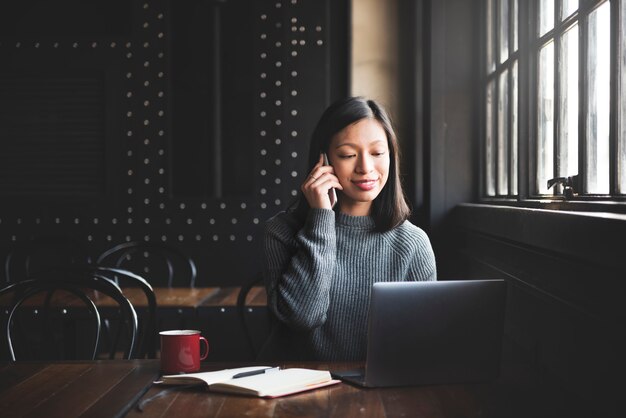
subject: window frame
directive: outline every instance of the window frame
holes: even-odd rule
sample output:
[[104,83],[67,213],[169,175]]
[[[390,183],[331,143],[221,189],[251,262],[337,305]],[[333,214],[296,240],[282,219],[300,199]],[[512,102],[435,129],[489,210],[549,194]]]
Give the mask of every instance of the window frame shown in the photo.
[[[618,164],[626,164],[619,160],[618,152],[626,143],[626,138],[617,139],[622,125],[626,123],[619,101],[625,90],[620,84],[620,65],[622,52],[619,47],[625,42],[626,22],[620,26],[619,18],[626,4],[626,0],[580,0],[578,9],[571,15],[561,20],[560,15],[561,0],[555,0],[554,26],[542,36],[538,35],[538,16],[539,0],[529,1],[518,0],[517,23],[518,48],[515,52],[509,45],[509,58],[501,63],[498,54],[500,50],[500,32],[498,24],[500,0],[486,0],[482,2],[481,24],[482,28],[480,70],[481,77],[480,170],[480,202],[513,206],[583,211],[602,211],[626,213],[626,184],[621,184],[622,194],[618,193]],[[550,189],[554,194],[539,194],[534,192],[537,169],[538,123],[537,119],[538,103],[539,54],[540,48],[552,39],[554,43],[554,103],[559,101],[559,72],[557,60],[562,35],[574,25],[578,25],[579,34],[578,71],[578,128],[578,173],[581,179],[585,162],[584,135],[588,99],[583,92],[587,92],[587,19],[593,11],[606,2],[610,3],[611,22],[610,67],[609,166],[609,177],[610,187],[608,195],[592,194],[579,194],[569,199],[564,196],[562,188]],[[508,69],[508,84],[509,98],[513,97],[511,82],[512,64],[516,60],[518,68],[517,121],[517,194],[512,193],[511,180],[515,176],[508,172],[508,194],[498,194],[498,174],[497,148],[492,149],[493,195],[488,195],[490,189],[488,168],[487,141],[488,129],[491,129],[493,144],[497,144],[498,123],[497,119],[498,81],[501,74]],[[488,71],[487,61],[488,35],[488,2],[492,4],[492,54],[495,65],[493,72]],[[552,104],[554,113],[553,140],[553,149],[558,149],[558,131],[559,105]],[[491,126],[487,126],[487,88],[490,81],[494,82],[494,91],[491,107]],[[513,106],[509,99],[507,141],[511,143]],[[513,151],[509,145],[508,160],[509,168],[513,167]],[[509,44],[513,38],[509,15]],[[552,165],[556,173],[556,151]],[[508,0],[510,11],[515,0]]]

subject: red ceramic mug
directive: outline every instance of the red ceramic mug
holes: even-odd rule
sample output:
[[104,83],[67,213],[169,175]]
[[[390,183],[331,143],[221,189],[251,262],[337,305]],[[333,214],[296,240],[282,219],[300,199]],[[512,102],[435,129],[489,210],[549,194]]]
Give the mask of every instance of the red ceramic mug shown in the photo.
[[[161,350],[161,371],[165,374],[172,374],[196,372],[200,369],[200,361],[207,357],[209,350],[209,345],[207,340],[201,336],[201,332],[196,330],[170,330],[160,332]],[[200,349],[201,341],[204,346],[204,351]]]

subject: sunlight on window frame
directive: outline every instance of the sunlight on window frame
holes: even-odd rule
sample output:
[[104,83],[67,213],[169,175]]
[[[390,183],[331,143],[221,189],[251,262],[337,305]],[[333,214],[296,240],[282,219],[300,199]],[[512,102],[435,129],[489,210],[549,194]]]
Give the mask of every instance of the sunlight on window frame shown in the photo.
[[547,180],[553,177],[554,124],[554,42],[551,40],[539,50],[539,64],[537,102],[537,147],[536,151],[537,161],[536,186],[537,193],[542,194],[548,194],[547,184]]
[[610,190],[609,155],[610,101],[610,2],[606,1],[589,15],[588,32],[588,52],[587,61],[588,75],[587,96],[589,100],[586,118],[586,152],[584,188],[587,193],[594,194],[608,194]]
[[621,194],[626,194],[626,1],[622,1],[620,7],[620,25],[619,32],[622,36],[618,41],[618,58],[617,56],[619,80],[616,76],[620,89],[617,102],[619,108],[617,112],[618,117],[617,144],[617,192]]
[[539,0],[539,36],[542,36],[551,30],[554,26],[555,0]]
[[497,153],[497,195],[509,195],[508,187],[509,153],[509,100],[508,77],[508,70],[504,70],[499,76],[498,103],[498,109],[497,116],[498,120]]
[[485,178],[485,192],[487,196],[494,196],[496,187],[495,188],[496,179],[495,166],[493,157],[495,152],[494,117],[494,108],[495,84],[493,79],[487,83],[485,102],[486,109],[485,126],[485,165],[486,169]]
[[579,118],[578,120],[579,100],[578,88],[579,78],[579,37],[578,27],[576,23],[563,34],[561,41],[559,71],[560,92],[558,138],[559,144],[558,169],[557,176],[572,176],[578,174],[578,143],[579,137],[578,132]]

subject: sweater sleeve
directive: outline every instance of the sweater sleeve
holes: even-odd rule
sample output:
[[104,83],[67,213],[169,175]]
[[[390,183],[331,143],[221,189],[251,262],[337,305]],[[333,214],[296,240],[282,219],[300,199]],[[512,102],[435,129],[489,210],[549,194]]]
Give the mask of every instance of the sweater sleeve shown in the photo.
[[329,304],[329,293],[336,257],[335,215],[332,210],[320,209],[311,209],[303,226],[299,229],[299,225],[286,214],[279,215],[269,220],[265,225],[264,248],[264,273],[269,307],[280,321],[290,326],[303,329],[311,329],[321,326],[326,321]]

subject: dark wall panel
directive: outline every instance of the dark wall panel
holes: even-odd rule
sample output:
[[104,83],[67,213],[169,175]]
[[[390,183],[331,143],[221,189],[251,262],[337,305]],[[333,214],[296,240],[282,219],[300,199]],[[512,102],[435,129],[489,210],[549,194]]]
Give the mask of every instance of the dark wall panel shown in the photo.
[[9,139],[0,143],[0,193],[9,196],[32,195],[61,195],[74,194],[102,196],[105,190],[104,161],[102,157],[104,153],[104,82],[102,74],[85,74],[74,76],[70,74],[48,76],[21,74],[5,75],[0,78],[0,137]]
[[[15,244],[42,235],[63,235],[71,237],[95,255],[120,242],[135,240],[162,242],[182,248],[196,259],[199,271],[198,285],[242,284],[260,266],[262,227],[265,220],[281,209],[294,197],[305,174],[309,135],[322,110],[333,99],[346,94],[348,64],[348,2],[331,0],[231,1],[174,1],[86,2],[58,1],[38,2],[33,0],[2,11],[2,22],[23,21],[27,25],[0,25],[0,80],[18,74],[29,74],[19,95],[34,89],[40,103],[54,86],[50,75],[69,77],[68,86],[88,78],[93,83],[80,91],[97,101],[92,112],[87,106],[66,117],[68,122],[83,112],[94,125],[78,131],[75,138],[60,129],[55,152],[74,140],[91,149],[89,158],[74,154],[67,162],[48,154],[57,172],[75,167],[65,196],[55,192],[62,184],[56,180],[48,192],[17,196],[0,189],[0,253],[4,254]],[[19,135],[0,130],[0,149],[7,150],[25,139],[43,141],[50,132],[41,121]],[[3,97],[1,118],[31,121],[31,109],[20,111],[11,107],[13,100]],[[45,148],[31,148],[32,164],[45,155]],[[67,97],[51,95],[49,107],[60,106]],[[20,83],[7,82],[2,88],[20,88]],[[86,181],[90,186],[88,194],[78,186]],[[0,185],[11,176],[0,171]],[[42,179],[48,173],[40,166]],[[94,126],[104,127],[93,133]]]
[[523,362],[530,366],[547,379],[557,382],[562,387],[598,408],[599,416],[615,407],[615,400],[619,398],[618,388],[624,372],[623,352],[626,348],[626,338],[623,330],[626,316],[623,279],[626,271],[622,257],[616,257],[616,252],[624,252],[623,237],[626,232],[623,216],[604,217],[588,213],[571,213],[558,216],[554,211],[465,204],[457,207],[452,218],[456,226],[454,240],[449,244],[459,250],[457,263],[463,266],[465,277],[480,278],[503,278],[509,283],[505,332],[507,339],[521,349]]

